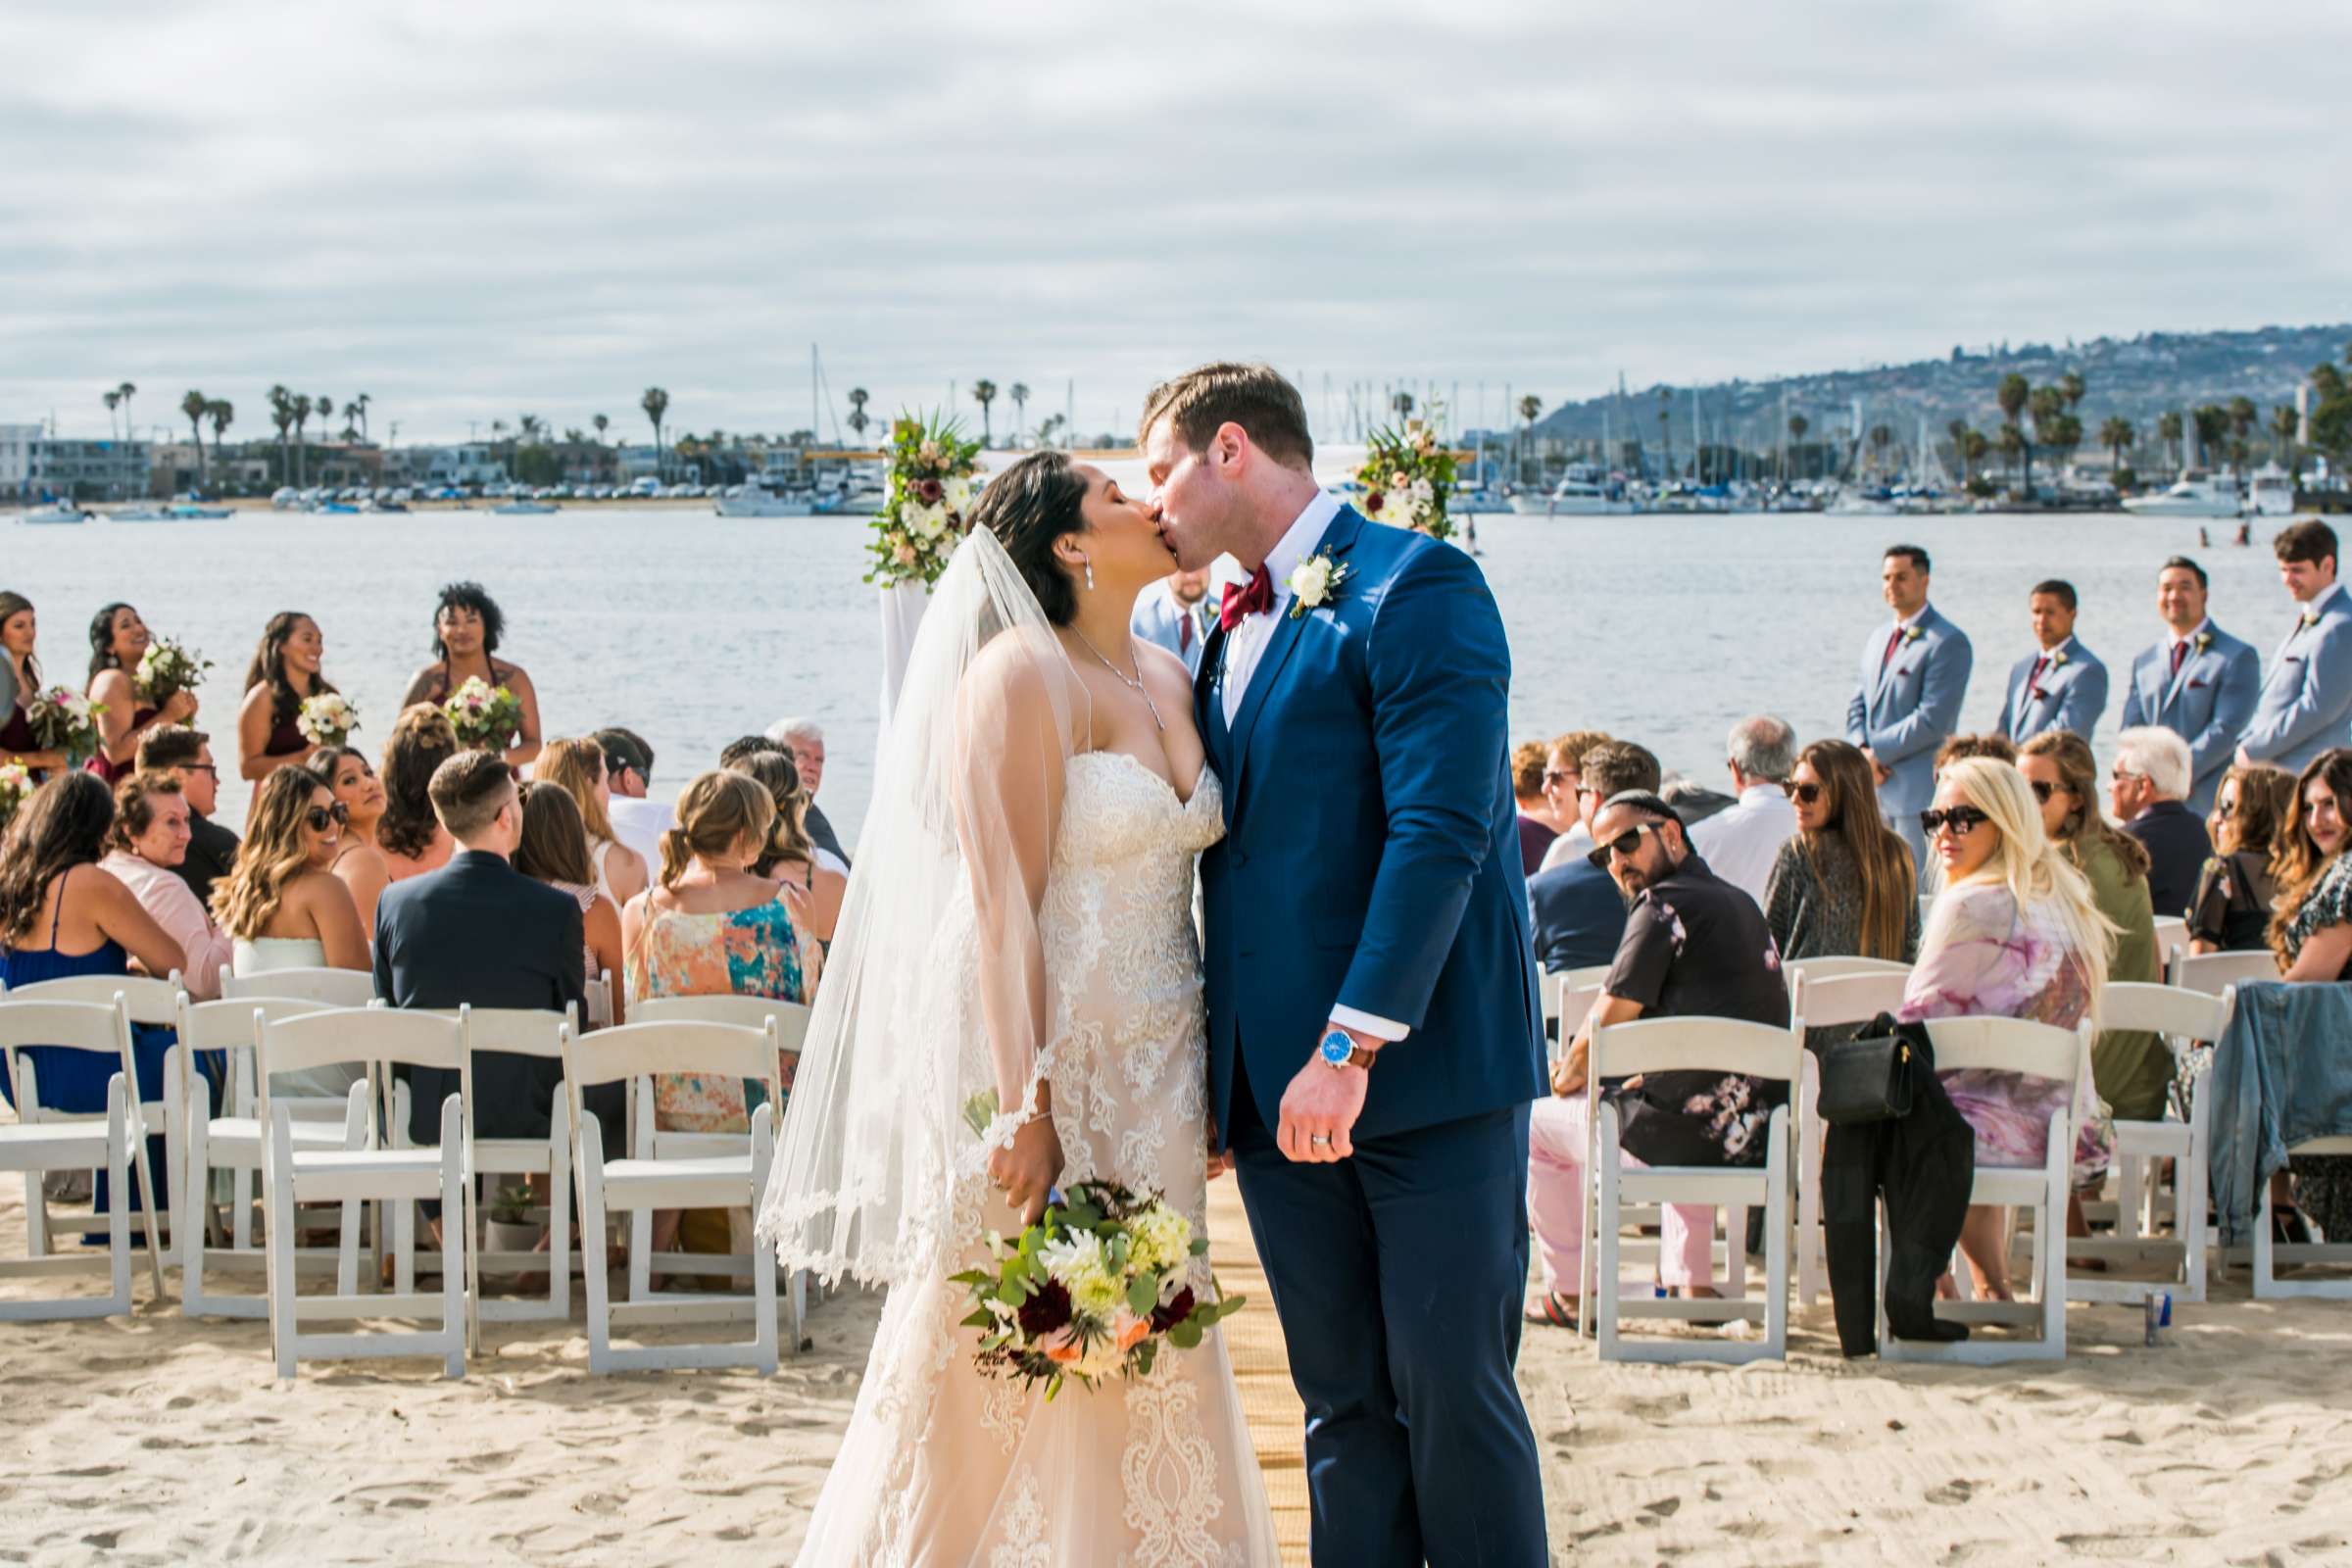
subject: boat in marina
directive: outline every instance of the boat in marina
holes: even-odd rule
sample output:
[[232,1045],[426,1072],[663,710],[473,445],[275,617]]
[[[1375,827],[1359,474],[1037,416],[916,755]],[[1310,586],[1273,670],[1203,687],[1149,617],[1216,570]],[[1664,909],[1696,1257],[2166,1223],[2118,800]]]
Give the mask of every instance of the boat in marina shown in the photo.
[[2295,479],[2275,462],[2265,464],[2250,476],[2246,512],[2255,516],[2290,516],[2295,511]]
[[491,509],[493,514],[508,515],[534,515],[553,514],[561,510],[557,504],[529,499],[517,499],[505,502]]
[[119,508],[107,514],[110,521],[121,522],[164,522],[179,520],[172,512],[148,503],[140,503]]
[[805,490],[787,490],[780,484],[761,478],[756,478],[743,484],[726,488],[714,500],[715,514],[726,517],[779,517],[810,515],[815,510],[812,494]]
[[20,514],[19,522],[28,524],[76,524],[88,521],[91,514],[67,501],[60,500],[36,509],[27,509]]
[[167,510],[172,517],[184,520],[213,520],[226,518],[233,514],[230,508],[206,506],[189,503],[173,505]]
[[[1618,515],[1634,514],[1637,508],[1624,489],[1593,464],[1570,464],[1557,485],[1542,502],[1541,514],[1551,516]],[[1512,511],[1524,513],[1537,510],[1519,505],[1526,497],[1513,497]]]
[[2172,486],[2158,495],[2130,497],[2121,502],[2125,511],[2136,515],[2234,518],[2242,514],[2245,504],[2235,473],[2214,473],[2191,469]]

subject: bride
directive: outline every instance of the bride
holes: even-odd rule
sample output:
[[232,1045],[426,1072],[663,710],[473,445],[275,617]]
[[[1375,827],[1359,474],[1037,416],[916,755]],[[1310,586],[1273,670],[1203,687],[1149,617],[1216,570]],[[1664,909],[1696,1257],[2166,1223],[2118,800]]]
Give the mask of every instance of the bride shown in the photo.
[[[890,1288],[855,1413],[810,1523],[800,1563],[1066,1568],[1220,1568],[1275,1562],[1273,1529],[1221,1336],[1212,1328],[1194,1351],[1165,1346],[1147,1378],[1066,1386],[1055,1399],[978,1374],[962,1291],[948,1276],[986,1257],[982,1238],[1035,1220],[1053,1189],[1095,1178],[1153,1191],[1205,1229],[1205,1038],[1192,900],[1195,857],[1223,834],[1221,793],[1193,721],[1191,682],[1178,660],[1128,635],[1137,596],[1175,567],[1150,507],[1098,470],[1041,451],[1006,468],[975,504],[971,535],[934,588],[886,741],[875,797],[759,1224],[785,1263]],[[991,1090],[999,1113],[976,1137],[964,1107]]]

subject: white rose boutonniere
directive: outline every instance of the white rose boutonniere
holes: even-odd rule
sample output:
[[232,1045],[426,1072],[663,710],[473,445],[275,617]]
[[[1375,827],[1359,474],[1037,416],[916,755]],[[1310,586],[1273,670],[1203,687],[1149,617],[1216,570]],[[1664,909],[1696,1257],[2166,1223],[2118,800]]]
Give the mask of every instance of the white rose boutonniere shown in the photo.
[[2053,670],[2065,666],[2070,661],[2070,657],[2063,649],[2051,655],[2050,662]]
[[1920,626],[1915,624],[1903,628],[1903,641],[1906,646],[1916,643],[1924,637],[1924,629]]
[[2193,648],[2200,654],[2209,650],[2213,642],[2213,633],[2209,630],[2202,630],[2196,634],[2193,640]]
[[1352,568],[1337,562],[1326,552],[1317,552],[1292,569],[1287,579],[1293,598],[1288,616],[1295,619],[1329,603],[1337,589],[1346,581]]

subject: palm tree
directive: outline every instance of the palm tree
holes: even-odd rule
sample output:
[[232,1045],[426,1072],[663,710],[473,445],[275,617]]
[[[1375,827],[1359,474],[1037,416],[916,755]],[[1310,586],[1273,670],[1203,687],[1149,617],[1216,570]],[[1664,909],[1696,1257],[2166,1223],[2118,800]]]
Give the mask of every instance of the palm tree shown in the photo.
[[853,387],[847,395],[852,411],[848,420],[853,432],[861,438],[870,421],[864,408],[870,396],[867,390],[861,387]]
[[2181,466],[2180,445],[2183,435],[2183,420],[2179,411],[2168,411],[2160,415],[2156,424],[2159,437],[2166,445],[2168,461],[2176,473]]
[[536,442],[543,436],[545,428],[542,420],[536,415],[526,414],[519,416],[518,439],[525,444]]
[[1006,394],[1014,406],[1016,422],[1011,439],[1014,445],[1018,446],[1021,425],[1025,417],[1025,405],[1030,396],[1030,390],[1024,383],[1016,382],[1011,385]]
[[198,459],[200,483],[205,473],[204,451],[201,432],[201,421],[210,404],[201,391],[191,389],[183,397],[180,409],[191,424],[192,437]]
[[1533,426],[1542,411],[1542,399],[1530,393],[1519,400],[1518,412],[1522,419],[1521,446],[1517,466],[1522,477],[1525,477],[1527,452],[1532,443]]
[[2099,433],[2099,443],[2110,451],[2112,467],[2119,470],[2123,466],[2123,452],[2135,443],[2135,429],[2130,420],[2119,416],[2111,416],[2102,423]]
[[2058,389],[2065,402],[2067,412],[2072,413],[2082,400],[2086,390],[2084,378],[2079,371],[2071,369],[2062,374],[2058,383]]
[[135,423],[132,413],[131,404],[137,389],[134,383],[124,379],[117,388],[123,412],[123,433],[126,439],[135,439]]
[[2024,445],[2024,494],[2033,496],[2032,463],[2034,445],[2055,446],[2059,444],[2055,438],[2059,422],[2065,416],[2064,393],[2056,386],[2043,386],[2031,389],[2027,407],[2033,423],[2033,435]]
[[288,437],[293,420],[292,396],[281,382],[271,386],[267,395],[271,420],[277,429],[281,446],[280,482],[291,482],[291,456]]
[[1887,447],[1892,443],[1893,435],[1891,428],[1884,424],[1876,424],[1869,430],[1868,437],[1874,456],[1874,466],[1883,469],[1885,466],[1885,454]]
[[984,424],[984,445],[993,445],[990,421],[990,408],[999,391],[992,380],[982,378],[973,382],[972,395],[983,409]]
[[2192,410],[2190,416],[2197,438],[2200,454],[2208,466],[2212,465],[2212,453],[2223,444],[2230,425],[2230,412],[2226,407],[2219,405],[2205,405]]
[[596,432],[596,436],[599,444],[603,443],[610,424],[609,416],[599,412],[592,418],[591,422]]
[[662,427],[670,397],[666,390],[658,386],[650,386],[641,396],[640,407],[654,426],[657,450],[657,465],[665,479],[666,467],[662,461]]
[[304,433],[307,422],[314,411],[314,401],[307,393],[293,396],[292,408],[297,474],[297,484],[307,481],[307,441]]
[[1959,447],[1964,468],[1964,484],[1973,484],[1975,480],[1975,466],[1986,457],[1991,449],[1991,441],[1981,431],[1965,425]]
[[110,414],[110,431],[116,438],[120,439],[120,426],[116,414],[121,402],[121,394],[119,389],[109,389],[102,394],[102,401]]
[[1409,418],[1415,406],[1415,400],[1410,392],[1400,389],[1394,394],[1391,400],[1392,408],[1400,420]]
[[2294,451],[2301,420],[2292,405],[2280,404],[2275,406],[2270,422],[2276,459],[2292,471]]
[[2233,398],[2228,407],[2228,416],[2234,444],[2233,459],[2241,467],[2247,460],[2247,443],[2260,421],[2260,416],[2257,407],[2249,397],[2241,395]]
[[215,432],[213,448],[216,457],[226,428],[233,422],[234,413],[233,405],[226,400],[208,400],[205,414]]
[[360,436],[364,441],[368,435],[368,408],[372,401],[371,395],[364,392],[345,404],[346,416],[356,416],[359,426]]
[[1998,433],[1997,444],[2008,469],[2014,470],[2021,455],[2029,450],[2022,427],[2015,422],[2005,422]]

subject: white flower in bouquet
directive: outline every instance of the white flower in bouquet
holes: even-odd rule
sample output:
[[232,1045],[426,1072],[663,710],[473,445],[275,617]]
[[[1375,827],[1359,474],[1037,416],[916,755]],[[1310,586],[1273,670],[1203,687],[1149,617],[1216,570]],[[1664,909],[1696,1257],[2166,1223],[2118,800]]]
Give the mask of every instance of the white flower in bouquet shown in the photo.
[[141,658],[134,678],[134,689],[139,697],[159,707],[180,692],[193,690],[213,666],[211,662],[170,638],[158,638],[152,642]]
[[945,533],[948,526],[949,507],[944,502],[908,507],[907,519],[913,534],[926,541],[935,541]]
[[1112,1334],[1097,1338],[1085,1348],[1083,1356],[1073,1369],[1078,1375],[1101,1381],[1120,1375],[1124,1367],[1127,1350]]
[[1435,499],[1435,486],[1430,479],[1423,477],[1415,480],[1412,486],[1412,494],[1417,503],[1425,508]]
[[357,708],[339,693],[326,692],[314,695],[303,703],[297,720],[297,729],[306,740],[317,746],[340,746],[360,724]]
[[65,752],[71,765],[76,767],[96,752],[99,738],[96,719],[107,710],[107,707],[60,685],[35,697],[25,706],[25,715],[41,748]]
[[1162,1203],[1156,1203],[1128,1222],[1131,1263],[1138,1270],[1165,1274],[1185,1263],[1191,1255],[1192,1228],[1188,1218]]
[[19,763],[0,764],[0,828],[4,828],[30,794],[33,788],[29,771]]
[[959,514],[968,511],[972,497],[972,481],[967,477],[952,477],[944,481],[943,492],[944,502],[949,512]]
[[1122,1285],[1109,1271],[1100,1239],[1087,1232],[1050,1243],[1038,1253],[1050,1277],[1067,1289],[1074,1306],[1081,1312],[1099,1317],[1109,1312],[1124,1296]]
[[1400,491],[1409,490],[1413,482],[1411,474],[1400,468],[1394,471],[1389,488],[1394,491]]

